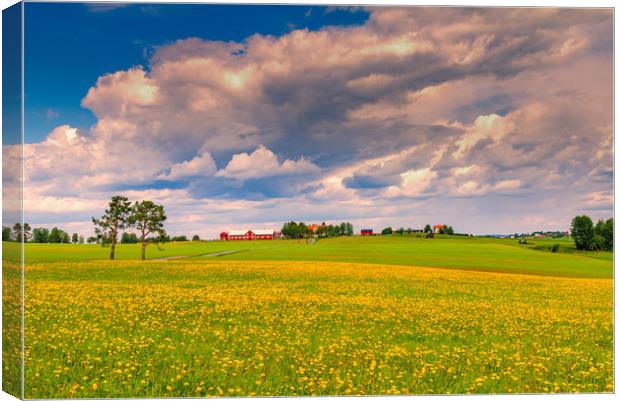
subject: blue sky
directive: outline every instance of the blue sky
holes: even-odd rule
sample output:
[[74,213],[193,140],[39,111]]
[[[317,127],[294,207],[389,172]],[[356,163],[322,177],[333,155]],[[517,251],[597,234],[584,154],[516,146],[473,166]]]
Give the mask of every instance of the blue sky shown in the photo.
[[610,9],[550,9],[378,7],[361,9],[296,6],[133,5],[125,6],[27,3],[25,21],[26,73],[26,220],[34,225],[57,226],[86,235],[93,233],[90,217],[100,215],[111,195],[124,194],[133,200],[148,199],[164,204],[169,216],[167,227],[170,233],[214,237],[221,231],[236,228],[279,228],[284,221],[329,222],[351,221],[355,228],[420,227],[426,224],[451,224],[457,232],[504,233],[567,229],[573,215],[585,213],[595,218],[608,218],[613,211],[612,14]]
[[280,6],[276,7],[221,5],[129,4],[123,6],[108,4],[79,4],[26,3],[25,24],[27,28],[25,61],[26,87],[26,120],[29,126],[26,142],[37,142],[45,138],[60,121],[85,129],[97,121],[91,111],[80,106],[80,101],[99,76],[138,65],[148,68],[149,58],[157,47],[169,44],[181,38],[197,37],[207,40],[242,41],[247,37],[256,34],[281,36],[295,29],[317,30],[326,25],[350,25],[363,24],[369,14],[361,9],[351,12],[335,8],[304,6]]

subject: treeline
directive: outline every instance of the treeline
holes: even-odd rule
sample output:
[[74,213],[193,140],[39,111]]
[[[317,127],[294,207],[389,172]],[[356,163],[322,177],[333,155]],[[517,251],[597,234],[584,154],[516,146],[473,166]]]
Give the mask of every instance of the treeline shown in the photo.
[[281,231],[282,236],[286,238],[293,239],[309,238],[311,236],[315,235],[319,237],[324,237],[349,236],[353,235],[354,230],[352,224],[348,222],[344,222],[339,225],[333,225],[331,224],[327,225],[323,222],[321,225],[315,226],[314,231],[310,226],[303,222],[298,222],[292,221],[284,224],[284,225]]
[[[384,235],[399,234],[399,235],[416,233],[420,233],[422,232],[426,234],[432,234],[433,230],[430,224],[427,224],[423,230],[418,229],[408,228],[401,227],[397,229],[393,229],[392,227],[387,227],[382,230],[381,234]],[[455,235],[452,226],[444,225],[439,229],[439,234]]]
[[[171,237],[165,234],[157,237],[157,242],[161,243],[172,242],[185,242],[189,241],[187,236],[183,235]],[[141,241],[135,233],[130,233],[124,232],[121,236],[120,244],[136,244]],[[200,241],[200,237],[197,235],[192,236],[192,241]]]
[[25,223],[22,227],[21,223],[16,223],[12,228],[7,226],[2,226],[2,241],[26,242],[37,243],[76,243],[84,244],[84,237],[75,233],[71,235],[67,232],[59,228],[55,227],[50,230],[46,228],[40,227],[32,229],[29,223]]
[[613,244],[614,230],[613,232],[614,219],[610,218],[605,221],[600,219],[594,226],[592,219],[586,215],[583,215],[574,217],[571,223],[571,235],[575,242],[576,248],[580,250],[596,251],[600,250],[613,251]]
[[393,229],[391,226],[383,229],[381,232],[382,235],[386,235],[397,234],[401,235],[405,234],[420,233],[424,231],[420,229],[407,228],[401,227],[397,229]]

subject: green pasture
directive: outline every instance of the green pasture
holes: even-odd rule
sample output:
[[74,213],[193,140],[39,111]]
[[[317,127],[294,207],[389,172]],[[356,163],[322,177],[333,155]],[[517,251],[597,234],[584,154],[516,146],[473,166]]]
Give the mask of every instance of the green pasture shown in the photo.
[[[402,235],[365,237],[358,236],[322,239],[313,244],[303,240],[247,241],[205,241],[168,243],[158,246],[150,245],[147,250],[147,259],[176,258],[191,259],[205,262],[210,260],[283,261],[310,261],[347,262],[434,267],[571,277],[609,278],[613,276],[613,254],[609,252],[578,252],[569,238],[553,239],[529,239],[527,244],[521,246],[516,239],[503,239],[480,237],[442,236],[432,239]],[[52,244],[41,244],[27,243],[25,247],[26,263],[53,262],[72,262],[109,259],[109,248],[98,245]],[[140,254],[139,245],[119,244],[116,253],[117,260],[137,260]],[[560,244],[560,252],[553,253],[548,250],[555,243]],[[208,255],[231,251],[236,252],[219,256]]]

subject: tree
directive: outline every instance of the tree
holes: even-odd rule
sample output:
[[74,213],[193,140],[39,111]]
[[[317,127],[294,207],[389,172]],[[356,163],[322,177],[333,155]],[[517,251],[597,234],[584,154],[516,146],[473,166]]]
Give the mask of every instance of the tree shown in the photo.
[[176,236],[172,238],[172,241],[175,242],[183,242],[188,241],[187,237],[184,235],[179,235],[181,236]]
[[424,233],[432,233],[433,231],[431,226],[429,225],[431,224],[426,224],[426,226],[424,228]]
[[389,235],[393,234],[393,230],[392,227],[387,227],[383,229],[381,233],[383,235]]
[[72,243],[77,244],[79,240],[79,237],[77,233],[73,233],[72,236]]
[[580,250],[591,250],[595,247],[594,238],[594,232],[592,220],[589,216],[584,215],[580,216],[577,216],[572,220],[571,225],[571,235],[575,242],[576,248]]
[[614,220],[613,218],[609,218],[605,223],[605,227],[604,225],[601,235],[605,238],[605,244],[606,250],[612,251],[614,247]]
[[346,235],[351,236],[352,236],[354,231],[353,226],[351,223],[347,222],[346,225]]
[[87,237],[89,238],[85,241],[89,244],[96,243],[98,239],[96,238],[98,237],[90,236],[92,237]]
[[61,243],[70,243],[70,238],[68,233],[61,230]]
[[53,227],[49,234],[48,238],[48,242],[51,243],[61,243],[62,241],[62,231],[56,227]]
[[17,242],[27,242],[29,238],[30,240],[31,234],[31,228],[29,224],[25,223],[22,228],[21,223],[16,223],[13,227],[13,236]]
[[110,259],[113,260],[115,256],[115,249],[118,238],[118,232],[128,226],[128,220],[131,214],[131,202],[125,196],[114,196],[109,203],[108,207],[105,211],[103,216],[99,219],[93,217],[92,221],[95,226],[95,232],[98,238],[102,240],[102,245],[109,244],[111,245]]
[[[167,236],[163,224],[167,218],[163,205],[158,205],[153,202],[148,200],[141,201],[143,202],[136,201],[131,209],[131,214],[129,220],[129,224],[140,232],[141,254],[141,259],[145,260],[146,247],[148,244],[147,236],[150,234],[158,234],[159,238]],[[159,242],[157,238],[154,238],[149,241]]]
[[79,244],[84,244],[85,240],[83,235],[80,235],[78,241]]
[[2,226],[2,241],[11,241],[12,239],[12,233],[11,228],[6,226]]
[[46,228],[36,228],[34,229],[33,230],[32,237],[32,241],[36,243],[47,243],[49,240],[49,230]]
[[200,241],[200,239],[199,235],[195,234],[192,238],[192,241]]
[[604,250],[609,251],[613,250],[613,218],[611,218],[606,221],[600,220],[597,223],[594,227],[595,242],[597,250]]
[[121,237],[121,243],[124,244],[135,244],[139,242],[139,240],[136,234],[134,233],[130,233],[124,232]]
[[447,226],[445,230],[445,233],[449,235],[454,235],[454,231],[452,227],[453,226]]

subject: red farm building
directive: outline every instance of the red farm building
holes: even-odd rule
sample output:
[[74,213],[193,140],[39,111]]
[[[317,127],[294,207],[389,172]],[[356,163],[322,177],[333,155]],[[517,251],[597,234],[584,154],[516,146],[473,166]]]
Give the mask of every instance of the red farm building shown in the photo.
[[364,236],[372,236],[373,234],[373,230],[371,229],[362,229],[361,231],[361,235]]
[[273,230],[257,229],[253,230],[231,230],[227,232],[222,232],[220,235],[220,240],[230,241],[237,240],[272,240],[278,237],[277,232]]

